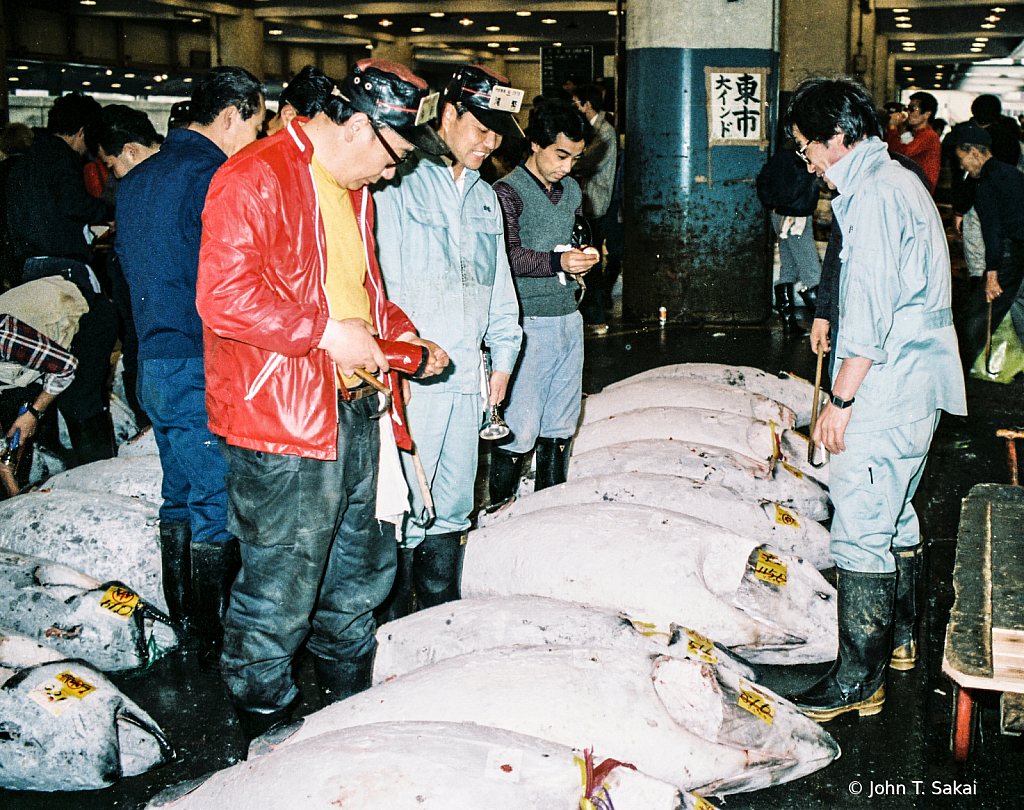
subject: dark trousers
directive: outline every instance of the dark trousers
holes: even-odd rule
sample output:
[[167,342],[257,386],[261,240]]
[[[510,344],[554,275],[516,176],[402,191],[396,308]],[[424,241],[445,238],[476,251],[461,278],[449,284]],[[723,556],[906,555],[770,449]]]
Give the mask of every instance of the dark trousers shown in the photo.
[[[584,277],[586,292],[580,306],[580,310],[586,324],[602,324],[607,322],[607,314],[611,308],[610,294],[606,292],[603,271],[603,261],[599,260]],[[595,218],[588,218],[592,236],[592,246],[601,251],[603,258],[604,224],[605,216]]]
[[[1010,310],[1019,291],[1024,274],[1024,242],[1005,239],[998,277],[1002,292],[992,303],[991,326],[993,333]],[[965,366],[970,367],[984,350],[987,342],[988,330],[989,304],[986,300],[984,278],[973,295],[964,331],[964,339],[961,351]],[[1021,337],[1019,328],[1017,337]]]
[[298,694],[291,668],[294,655],[308,635],[308,651],[327,661],[351,661],[373,652],[376,646],[373,610],[386,599],[394,581],[398,553],[393,533],[383,532],[375,516],[379,447],[379,422],[371,418],[378,400],[374,396],[354,402],[341,402],[336,462],[247,450],[220,442],[231,469],[227,480],[229,503],[228,527],[240,540],[242,569],[233,586],[225,623],[222,675],[233,702],[244,710],[273,711],[289,706]]

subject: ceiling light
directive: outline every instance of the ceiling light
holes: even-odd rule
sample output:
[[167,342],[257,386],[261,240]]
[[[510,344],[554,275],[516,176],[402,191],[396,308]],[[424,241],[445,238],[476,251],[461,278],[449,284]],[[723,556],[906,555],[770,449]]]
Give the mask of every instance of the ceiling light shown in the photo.
[[508,48],[509,53],[510,52],[519,52],[520,48],[515,46],[512,46]]
[[91,82],[89,81],[83,81],[82,84],[84,86],[91,86]]
[[412,33],[423,33],[426,29],[422,27],[414,27],[410,29],[411,34]]
[[372,51],[374,47],[372,43],[368,43],[365,45],[365,49],[370,50]]
[[157,76],[154,77],[154,81],[157,82],[163,81],[162,80],[162,76],[157,75]]
[[111,86],[111,88],[120,88],[122,85],[119,83],[112,83]]
[[488,44],[487,42],[487,47],[492,48],[496,48],[500,47],[500,43],[496,42],[489,42]]
[[80,4],[83,5],[88,6],[92,6],[96,5],[96,0],[80,0]]
[[979,48],[975,48],[973,47],[970,49],[972,53],[981,53],[983,49]]
[[983,29],[993,29],[996,27],[995,24],[991,23],[984,23],[979,26]]
[[936,65],[936,69],[944,69],[944,65]]
[[530,11],[518,11],[517,10],[516,15],[522,17],[527,17],[531,16],[532,12]]
[[268,33],[272,36],[278,36],[283,34],[283,30],[279,29],[271,29]]
[[933,86],[937,89],[940,89],[941,87],[941,85],[937,83]]
[[25,65],[20,65],[16,68],[19,70],[28,70],[29,68],[29,66]]
[[542,24],[556,24],[557,20],[553,18],[546,18],[541,20]]
[[11,82],[18,81],[19,81],[19,77],[15,76],[11,76],[13,77],[9,77],[8,81],[13,81]]
[[555,47],[561,47],[563,43],[559,42],[556,42],[552,44]]
[[996,22],[1000,20],[1000,17],[995,15],[991,15],[985,18],[987,22]]
[[500,31],[500,26],[494,25],[490,26],[487,26],[486,29],[489,32],[496,32]]
[[383,27],[387,27],[392,26],[393,22],[387,19],[383,19],[379,21],[379,25]]
[[201,18],[196,17],[191,19],[191,22],[194,24],[202,22]]
[[126,73],[124,78],[130,79],[134,78],[137,76],[133,73]]
[[612,16],[617,16],[617,10],[613,9],[608,11],[608,14]]
[[911,41],[903,41],[901,44],[904,46],[910,46],[915,45],[915,42]]
[[351,20],[356,19],[360,16],[359,15],[355,13],[348,13],[343,15],[343,18],[346,19]]
[[459,25],[465,26],[469,26],[473,24],[472,20],[468,18],[464,18],[459,21]]
[[441,12],[437,11],[439,12],[431,12],[429,16],[433,18],[441,18],[445,16],[445,12]]
[[897,23],[895,27],[902,29],[905,29],[912,28],[912,24],[910,23],[902,22],[904,23]]
[[990,10],[995,13],[1001,13],[1006,11],[1006,9],[1002,7],[995,7]]
[[912,69],[913,68],[909,66],[905,66],[904,65],[903,70],[907,71],[911,71]]
[[895,8],[891,10],[895,13],[905,13],[909,12],[909,8]]
[[182,80],[186,83],[191,83],[193,80],[193,78],[191,77],[186,77]]
[[110,76],[112,75],[112,70],[109,70],[109,69],[105,71],[105,75]]
[[144,87],[145,90],[149,90],[153,89],[152,86],[153,85],[148,85]]
[[897,16],[893,19],[897,22],[906,22],[910,21],[911,18],[908,16]]

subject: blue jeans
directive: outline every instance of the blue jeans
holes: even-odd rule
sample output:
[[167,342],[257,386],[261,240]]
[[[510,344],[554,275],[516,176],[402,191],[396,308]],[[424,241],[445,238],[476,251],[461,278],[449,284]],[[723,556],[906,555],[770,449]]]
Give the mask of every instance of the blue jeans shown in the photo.
[[237,705],[250,711],[271,712],[288,706],[298,694],[292,670],[293,657],[309,634],[308,651],[326,661],[350,661],[373,652],[376,645],[373,611],[390,593],[397,565],[397,549],[393,534],[383,532],[375,516],[379,447],[379,423],[371,417],[378,400],[374,397],[340,404],[337,461],[327,461],[255,451],[220,443],[228,462],[229,526],[239,539],[243,568],[234,583],[226,616],[221,671],[231,699]]
[[176,359],[151,359],[140,362],[138,389],[140,402],[151,420],[160,456],[163,475],[161,495],[163,499],[159,514],[161,522],[191,522],[193,542],[223,543],[231,537],[226,528],[227,497],[225,487],[228,465],[218,447],[217,437],[209,430],[205,401],[205,381],[203,357]]
[[575,434],[581,407],[583,356],[583,338],[582,317],[578,311],[567,315],[554,317],[523,317],[523,343],[516,370],[510,384],[511,395],[504,416],[513,434],[512,440],[501,448],[512,453],[525,453],[534,448],[538,437],[567,438]]

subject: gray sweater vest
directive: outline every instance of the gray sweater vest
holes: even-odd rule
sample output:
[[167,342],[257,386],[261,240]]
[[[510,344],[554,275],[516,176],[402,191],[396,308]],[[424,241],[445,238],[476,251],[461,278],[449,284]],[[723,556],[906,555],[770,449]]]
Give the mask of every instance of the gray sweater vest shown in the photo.
[[[521,246],[527,249],[542,252],[551,252],[556,245],[569,245],[575,220],[575,213],[583,200],[579,184],[569,176],[562,179],[563,193],[558,205],[553,204],[530,173],[522,166],[518,166],[500,181],[509,185],[518,193],[523,203],[523,211],[519,219]],[[570,314],[577,309],[576,292],[579,286],[571,276],[565,276],[565,285],[558,275],[550,277],[513,277],[524,317],[552,317]]]

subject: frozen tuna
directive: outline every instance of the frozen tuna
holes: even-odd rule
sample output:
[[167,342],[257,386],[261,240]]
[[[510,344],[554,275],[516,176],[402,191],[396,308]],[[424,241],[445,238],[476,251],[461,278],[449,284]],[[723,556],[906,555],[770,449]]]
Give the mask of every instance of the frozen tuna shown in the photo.
[[[249,759],[211,776],[197,788],[193,783],[166,791],[150,801],[149,810],[221,810],[225,808],[248,808],[322,810],[407,810],[412,807],[439,810],[480,810],[484,808],[515,808],[519,810],[569,810],[580,807],[587,791],[580,774],[585,773],[586,753],[556,743],[502,729],[467,723],[425,722],[388,722],[341,729]],[[617,763],[597,763],[591,797],[598,790],[602,801],[588,806],[626,810],[678,810],[695,806],[692,796],[685,800],[676,787]]]
[[463,599],[418,612],[381,626],[377,632],[378,646],[374,662],[374,683],[382,682],[427,665],[456,656],[498,647],[552,646],[571,647],[596,647],[696,659],[727,666],[749,680],[756,680],[757,672],[721,645],[689,629],[672,626],[665,633],[645,624],[632,622],[622,614],[558,600],[531,596],[511,596],[498,598]]
[[504,520],[555,506],[609,502],[633,503],[690,515],[759,541],[769,543],[785,553],[804,558],[820,570],[834,565],[830,552],[830,534],[824,527],[796,511],[772,502],[752,502],[719,485],[671,476],[645,473],[616,473],[576,480],[542,490],[516,500],[495,514],[480,516],[479,525],[482,529]]
[[118,447],[118,458],[124,458],[145,455],[152,455],[157,456],[159,452],[155,439],[155,436],[151,427],[147,427]]
[[632,376],[606,387],[606,391],[653,379],[674,379],[683,378],[698,379],[743,389],[759,394],[786,405],[795,412],[798,426],[810,424],[813,395],[813,384],[799,377],[785,372],[773,374],[751,367],[704,363],[684,363],[658,367]]
[[107,493],[128,497],[139,498],[159,506],[162,502],[161,490],[162,472],[159,455],[142,455],[113,458],[79,466],[53,476],[42,485],[44,489],[67,491]]
[[109,786],[122,777],[139,775],[172,759],[174,754],[161,729],[143,710],[125,696],[96,669],[78,660],[59,660],[46,663],[27,663],[16,656],[25,653],[30,660],[40,658],[40,650],[29,640],[12,643],[9,638],[0,642],[0,668],[16,672],[0,685],[0,787],[15,790],[58,791],[96,789]]
[[569,481],[614,473],[646,473],[677,476],[722,485],[747,500],[776,502],[813,520],[825,520],[829,515],[829,499],[824,489],[796,468],[779,463],[772,472],[769,465],[719,447],[665,439],[651,439],[614,444],[583,453],[573,453],[569,471]]
[[0,548],[0,626],[50,645],[69,658],[81,658],[102,671],[130,670],[147,665],[177,645],[176,636],[166,616],[150,607],[131,590],[118,582],[102,583],[67,566]]
[[165,612],[166,604],[161,585],[161,558],[159,545],[158,506],[142,499],[99,493],[51,490],[27,493],[0,503],[0,547],[24,554],[36,555],[74,568],[102,582],[122,581],[149,604]]
[[635,382],[627,386],[608,388],[601,392],[585,398],[583,406],[583,424],[641,408],[664,407],[702,408],[744,416],[790,428],[796,424],[795,414],[789,407],[759,394],[740,388],[689,378],[655,378]]
[[648,622],[664,632],[673,624],[694,629],[730,648],[751,661],[767,663],[804,663],[834,660],[837,647],[836,592],[810,563],[781,553],[771,547],[689,516],[633,504],[606,503],[551,508],[514,518],[468,534],[461,590],[466,597],[526,594],[566,600],[623,613],[634,621]]
[[572,747],[593,747],[595,757],[630,762],[641,771],[685,790],[723,794],[753,790],[799,777],[825,766],[838,755],[838,748],[828,733],[772,692],[708,664],[623,650],[533,647],[496,649],[457,657],[414,671],[307,716],[298,731],[280,744],[287,747],[334,730],[381,721],[404,720],[470,722],[512,730]]

